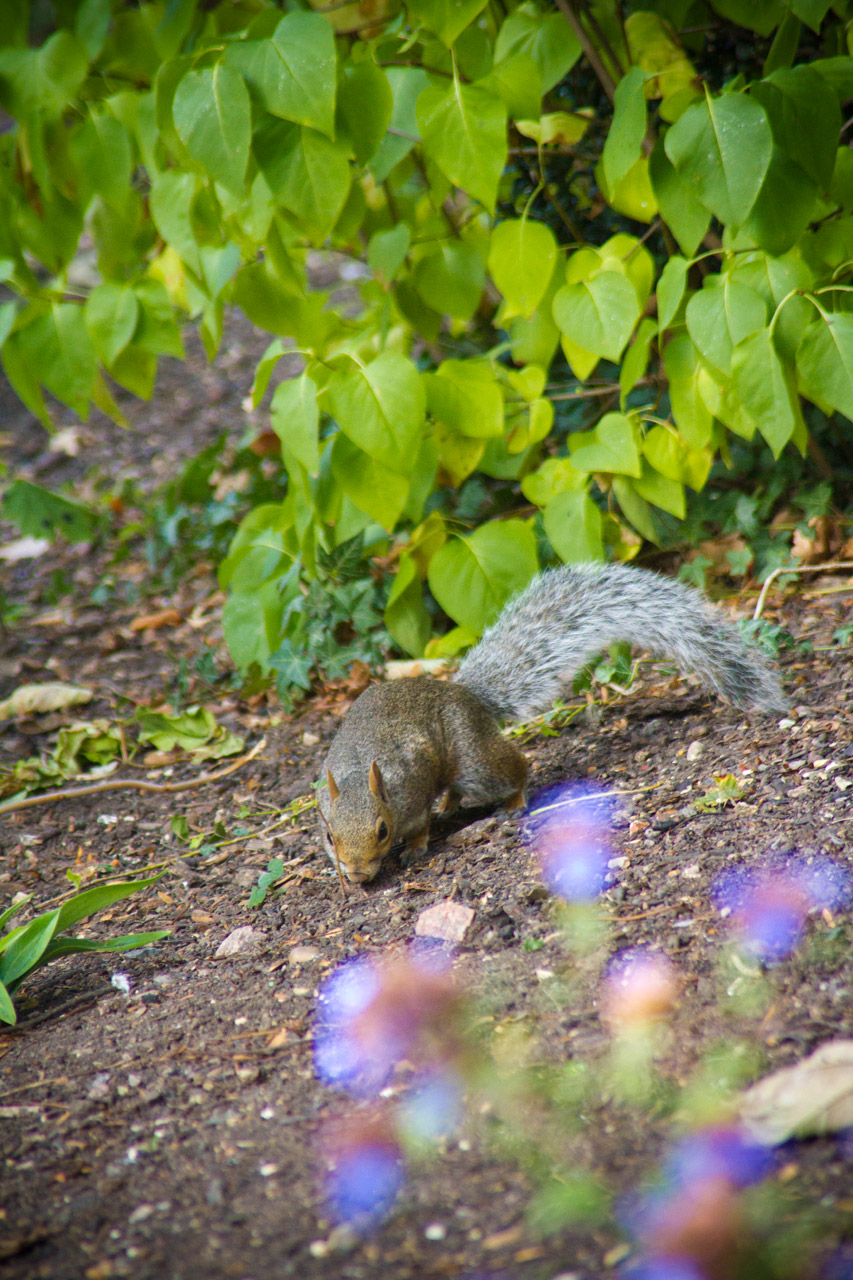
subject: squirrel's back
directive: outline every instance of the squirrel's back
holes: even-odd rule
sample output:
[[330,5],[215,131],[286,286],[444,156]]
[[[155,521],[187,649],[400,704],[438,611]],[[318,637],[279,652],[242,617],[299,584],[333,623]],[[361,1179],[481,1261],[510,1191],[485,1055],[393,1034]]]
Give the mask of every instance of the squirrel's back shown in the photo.
[[499,617],[461,663],[455,680],[471,690],[494,716],[520,720],[547,711],[583,665],[612,644],[621,640],[678,663],[682,669],[695,673],[706,686],[737,707],[772,712],[782,711],[788,703],[777,678],[754,649],[747,646],[737,629],[696,590],[650,571],[625,564],[588,564],[547,570],[505,606]]

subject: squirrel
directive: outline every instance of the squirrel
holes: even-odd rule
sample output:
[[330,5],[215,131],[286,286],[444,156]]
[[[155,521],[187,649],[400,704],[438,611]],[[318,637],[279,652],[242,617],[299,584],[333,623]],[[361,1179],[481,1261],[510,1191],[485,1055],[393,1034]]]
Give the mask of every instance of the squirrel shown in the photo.
[[472,803],[501,805],[510,811],[524,806],[528,768],[525,757],[501,733],[498,720],[524,720],[547,711],[580,668],[614,642],[624,641],[673,660],[736,708],[781,713],[788,705],[778,679],[729,622],[697,591],[648,570],[617,563],[608,565],[587,564],[546,570],[510,601],[462,661],[451,683],[422,675],[368,687],[351,706],[327,754],[317,798],[329,856],[350,882],[372,881],[391,847],[405,841],[409,858],[426,849],[432,808],[437,799],[440,813],[453,810],[463,795]]

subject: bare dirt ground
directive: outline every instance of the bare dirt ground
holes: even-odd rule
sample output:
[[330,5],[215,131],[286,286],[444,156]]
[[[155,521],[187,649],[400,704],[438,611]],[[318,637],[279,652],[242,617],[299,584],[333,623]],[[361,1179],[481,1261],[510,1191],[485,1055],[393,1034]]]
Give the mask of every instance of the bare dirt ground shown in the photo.
[[[22,682],[63,679],[88,684],[96,695],[85,716],[114,718],[177,691],[176,674],[184,658],[183,705],[202,700],[225,726],[267,745],[252,761],[221,782],[164,796],[120,791],[26,810],[0,819],[0,909],[20,890],[44,904],[69,891],[66,870],[87,882],[164,867],[158,886],[113,908],[91,927],[92,936],[164,928],[171,936],[142,954],[76,956],[42,969],[19,991],[19,1027],[0,1034],[0,1254],[8,1280],[105,1280],[113,1276],[184,1280],[274,1280],[278,1277],[496,1277],[545,1280],[561,1275],[586,1280],[612,1273],[620,1237],[611,1227],[575,1226],[543,1237],[524,1218],[532,1181],[505,1143],[497,1151],[480,1116],[412,1171],[396,1209],[380,1229],[361,1241],[335,1238],[320,1195],[323,1127],[354,1105],[315,1080],[310,1031],[316,991],[324,976],[346,957],[411,940],[420,911],[450,897],[475,909],[474,923],[454,960],[497,1034],[524,1022],[545,1058],[595,1062],[607,1040],[593,972],[574,972],[517,821],[480,813],[437,824],[426,860],[404,871],[393,859],[369,890],[343,896],[331,866],[322,856],[312,814],[280,824],[277,811],[309,791],[346,703],[346,690],[329,690],[284,718],[272,697],[251,702],[203,685],[191,664],[207,645],[223,658],[215,581],[203,566],[166,596],[96,605],[91,592],[111,572],[109,553],[77,544],[4,568],[4,591],[21,608],[3,643],[0,697]],[[612,950],[645,943],[669,954],[682,982],[660,1069],[681,1085],[718,1044],[738,1038],[755,1046],[762,1073],[799,1060],[826,1040],[853,1036],[850,916],[813,919],[805,945],[768,973],[768,1005],[753,1017],[726,1009],[717,960],[724,928],[709,889],[722,869],[761,864],[771,850],[828,855],[853,870],[853,677],[848,650],[830,644],[835,629],[850,622],[853,583],[836,575],[809,579],[809,588],[768,611],[813,648],[782,655],[783,676],[796,710],[785,720],[748,720],[657,670],[649,684],[556,735],[527,742],[535,787],[580,777],[613,787],[622,797],[614,838],[613,880],[603,899]],[[238,331],[215,370],[194,353],[187,367],[166,363],[152,403],[124,402],[132,427],[82,426],[79,457],[49,451],[47,436],[6,389],[2,395],[7,460],[17,473],[49,485],[72,479],[84,493],[93,464],[112,477],[126,472],[149,490],[222,429],[239,438],[258,339]],[[852,1275],[850,1149],[830,1137],[788,1144],[771,1175],[790,1198],[790,1214],[820,1212],[821,1230],[784,1275],[841,1279]],[[667,1121],[658,1108],[644,1115],[603,1104],[572,1133],[596,1177],[617,1192],[634,1186],[661,1153]],[[49,747],[57,722],[35,718],[7,725],[0,754],[6,764]],[[246,903],[259,874],[276,854],[289,865],[282,890],[253,911]],[[694,802],[730,773],[742,783],[742,797],[717,811],[699,812]],[[176,781],[211,768],[178,761],[168,773],[129,764],[120,775]],[[229,931],[245,924],[257,931],[252,945],[228,958],[214,955]],[[133,618],[170,606],[183,621],[157,630],[132,630]],[[199,853],[174,836],[176,814],[206,840]],[[146,567],[136,554],[117,572],[144,586]],[[126,992],[110,980],[126,974]]]

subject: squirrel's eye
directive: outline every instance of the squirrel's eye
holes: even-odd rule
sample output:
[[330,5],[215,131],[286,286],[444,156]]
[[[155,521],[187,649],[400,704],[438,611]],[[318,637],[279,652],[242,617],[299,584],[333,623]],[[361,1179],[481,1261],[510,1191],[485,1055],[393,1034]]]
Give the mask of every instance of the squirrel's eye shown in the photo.
[[380,820],[377,829],[377,837],[380,841],[384,841],[388,836],[388,828],[386,823],[384,820]]

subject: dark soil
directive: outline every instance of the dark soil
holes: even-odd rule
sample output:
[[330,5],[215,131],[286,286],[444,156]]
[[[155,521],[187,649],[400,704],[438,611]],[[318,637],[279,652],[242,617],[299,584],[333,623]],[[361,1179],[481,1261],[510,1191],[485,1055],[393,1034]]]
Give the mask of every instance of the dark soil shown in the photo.
[[[215,581],[203,566],[173,591],[126,603],[91,604],[92,590],[109,575],[150,588],[141,554],[111,567],[109,550],[76,545],[4,567],[6,596],[20,610],[5,640],[0,697],[24,681],[71,680],[94,689],[85,719],[125,717],[132,706],[183,693],[184,706],[198,700],[263,751],[224,780],[168,795],[116,791],[17,812],[1,819],[0,910],[18,890],[50,903],[69,891],[68,870],[87,883],[164,866],[158,886],[109,910],[91,928],[92,937],[166,927],[171,936],[141,954],[70,957],[40,971],[19,990],[19,1027],[0,1035],[0,1257],[10,1280],[103,1280],[113,1276],[261,1280],[283,1277],[599,1277],[622,1257],[615,1230],[582,1226],[542,1237],[524,1217],[533,1183],[506,1143],[495,1151],[481,1115],[412,1172],[396,1209],[380,1229],[362,1241],[333,1232],[321,1198],[322,1134],[335,1117],[358,1108],[316,1081],[312,1068],[311,1025],[317,984],[344,958],[411,940],[420,911],[450,897],[475,909],[474,923],[454,962],[499,1035],[524,1025],[543,1060],[599,1061],[609,1039],[596,999],[601,957],[586,967],[569,959],[517,821],[479,812],[436,824],[427,859],[405,871],[392,859],[375,884],[344,896],[319,844],[313,813],[281,824],[277,812],[310,789],[347,701],[346,689],[328,690],[288,717],[269,696],[246,701],[203,684],[192,663],[208,647],[224,662]],[[611,701],[559,734],[526,742],[535,787],[581,777],[619,791],[612,884],[603,898],[611,952],[640,942],[667,952],[683,983],[659,1065],[669,1080],[683,1085],[721,1042],[753,1045],[760,1075],[803,1058],[824,1041],[853,1036],[852,920],[817,915],[802,948],[767,974],[768,1004],[750,1017],[727,999],[718,961],[725,929],[709,890],[722,869],[760,865],[771,850],[828,855],[853,869],[853,676],[848,651],[830,644],[834,630],[850,621],[851,581],[829,574],[767,611],[811,647],[782,654],[783,676],[796,709],[785,720],[747,719],[655,668],[631,697]],[[152,403],[124,401],[130,432],[96,421],[79,429],[79,456],[50,452],[47,436],[8,391],[2,391],[7,458],[14,472],[51,486],[70,479],[85,494],[93,466],[112,478],[126,472],[148,491],[223,429],[239,440],[260,336],[235,328],[216,370],[193,352],[187,366],[166,362]],[[839,1278],[853,1201],[843,1146],[830,1137],[789,1144],[774,1176],[798,1212],[821,1210],[813,1261],[790,1272],[813,1277],[834,1256]],[[659,1107],[644,1113],[605,1104],[567,1129],[567,1143],[614,1192],[636,1185],[660,1156],[669,1130]],[[6,725],[1,758],[6,764],[50,747],[59,716]],[[273,855],[288,863],[282,891],[252,911],[248,894]],[[177,781],[229,763],[197,766],[183,759],[166,771],[129,763],[117,776]],[[717,811],[699,812],[694,803],[728,773],[743,783],[743,797]],[[257,932],[252,944],[227,959],[214,956],[229,931],[247,924]],[[176,814],[217,849],[193,853],[172,834]],[[133,619],[169,607],[183,619],[176,625],[133,631]]]

